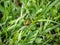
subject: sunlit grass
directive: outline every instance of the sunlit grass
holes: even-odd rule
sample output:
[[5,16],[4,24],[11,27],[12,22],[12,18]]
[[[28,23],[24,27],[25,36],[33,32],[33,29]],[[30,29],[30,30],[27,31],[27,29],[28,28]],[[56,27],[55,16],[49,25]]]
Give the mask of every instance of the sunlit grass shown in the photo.
[[3,14],[3,17],[0,17],[0,45],[60,45],[60,0],[52,0],[54,1],[50,0],[20,0],[20,2],[19,2],[16,0],[12,2],[12,0],[1,0],[0,3],[0,10]]

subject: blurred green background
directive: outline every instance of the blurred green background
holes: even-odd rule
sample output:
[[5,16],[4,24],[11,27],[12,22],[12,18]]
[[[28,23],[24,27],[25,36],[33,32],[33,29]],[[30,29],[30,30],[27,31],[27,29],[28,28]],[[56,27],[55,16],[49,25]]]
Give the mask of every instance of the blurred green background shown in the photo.
[[0,0],[0,45],[60,45],[60,0]]

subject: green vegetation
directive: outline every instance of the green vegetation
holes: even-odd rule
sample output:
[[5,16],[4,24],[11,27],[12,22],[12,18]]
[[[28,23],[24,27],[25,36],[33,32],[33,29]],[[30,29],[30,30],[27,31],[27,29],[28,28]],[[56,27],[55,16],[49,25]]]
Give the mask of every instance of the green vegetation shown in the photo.
[[20,1],[16,0],[0,0],[0,45],[60,45],[60,0],[18,0]]

